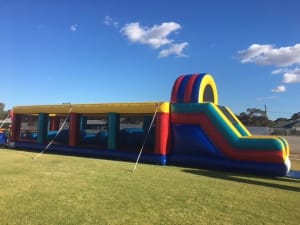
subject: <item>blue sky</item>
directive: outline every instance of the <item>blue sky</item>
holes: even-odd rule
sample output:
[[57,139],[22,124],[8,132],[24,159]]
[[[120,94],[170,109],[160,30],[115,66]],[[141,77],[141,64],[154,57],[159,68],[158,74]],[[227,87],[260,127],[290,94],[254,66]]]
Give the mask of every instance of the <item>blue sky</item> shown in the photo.
[[226,1],[216,0],[204,1],[190,0],[178,1],[160,0],[142,1],[88,0],[82,1],[56,0],[0,0],[0,65],[1,89],[0,102],[6,103],[6,110],[18,105],[77,103],[128,102],[151,101],[169,101],[173,82],[179,75],[206,72],[213,75],[219,91],[219,104],[229,106],[237,115],[249,108],[263,108],[266,104],[271,119],[282,117],[289,118],[292,114],[300,111],[300,2],[296,0],[252,0],[246,1],[230,0]]

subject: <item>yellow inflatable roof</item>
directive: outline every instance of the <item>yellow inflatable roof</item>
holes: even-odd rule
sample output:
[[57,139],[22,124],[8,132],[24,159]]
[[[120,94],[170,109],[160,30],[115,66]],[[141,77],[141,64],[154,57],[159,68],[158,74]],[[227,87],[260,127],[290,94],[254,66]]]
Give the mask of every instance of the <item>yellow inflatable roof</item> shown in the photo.
[[157,109],[157,112],[161,112],[168,113],[170,106],[169,102],[146,102],[142,103],[114,103],[92,104],[72,104],[50,105],[45,105],[23,106],[17,106],[12,109],[15,114],[36,114],[40,113],[59,114],[66,114],[70,112],[83,114],[106,113],[113,112],[123,114],[132,114],[143,113],[145,114],[150,113],[154,113]]

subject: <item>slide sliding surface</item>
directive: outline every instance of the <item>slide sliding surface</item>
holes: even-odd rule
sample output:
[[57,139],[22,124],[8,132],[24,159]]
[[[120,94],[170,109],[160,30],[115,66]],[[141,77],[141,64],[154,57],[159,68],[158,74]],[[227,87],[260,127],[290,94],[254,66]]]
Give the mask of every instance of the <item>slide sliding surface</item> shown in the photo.
[[[257,170],[256,166],[260,168],[264,168],[269,171],[270,175],[274,169],[274,175],[285,175],[288,171],[290,166],[289,155],[289,148],[287,142],[282,138],[267,136],[252,136],[249,132],[229,109],[225,107],[220,107],[211,103],[191,103],[189,104],[173,104],[172,107],[171,123],[174,131],[176,131],[176,126],[183,125],[188,126],[197,125],[203,134],[202,136],[207,138],[214,148],[210,147],[210,152],[218,152],[215,157],[222,155],[218,161],[226,160],[230,160],[233,162],[239,162],[240,166],[253,164],[253,169]],[[175,144],[179,137],[175,132],[174,135]],[[268,169],[272,168],[271,173]],[[191,130],[190,134],[192,135],[193,131]]]

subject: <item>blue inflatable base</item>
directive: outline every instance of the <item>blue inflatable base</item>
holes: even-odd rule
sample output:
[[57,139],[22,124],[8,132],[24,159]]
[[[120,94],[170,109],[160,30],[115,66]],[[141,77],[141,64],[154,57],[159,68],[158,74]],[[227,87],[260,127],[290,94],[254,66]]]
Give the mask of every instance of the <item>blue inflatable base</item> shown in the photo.
[[241,173],[253,174],[263,176],[279,177],[286,176],[289,169],[285,164],[267,163],[250,162],[244,161],[240,161],[232,160],[224,158],[208,157],[202,156],[194,156],[183,154],[172,154],[168,159],[168,164],[185,166],[197,168],[209,169],[234,172]]
[[[286,176],[289,170],[285,164],[266,163],[262,163],[241,161],[237,161],[224,158],[213,157],[209,156],[184,154],[182,153],[174,153],[167,156],[153,153],[143,153],[140,158],[140,162],[161,165],[167,165],[184,166],[188,167],[209,169],[225,171],[230,171],[240,173],[244,173],[275,177],[282,176]],[[74,147],[59,145],[51,145],[45,153],[51,153],[69,155],[75,155],[89,157],[127,161],[136,161],[138,156],[138,152],[130,152],[122,150],[115,150],[101,149],[82,147]],[[37,152],[45,149],[46,145],[27,142],[15,142],[15,149],[24,149]]]
[[291,170],[291,172],[290,170],[287,174],[287,177],[296,179],[300,179],[300,171]]
[[[122,150],[115,150],[101,149],[82,147],[76,147],[57,145],[51,145],[44,153],[53,153],[57,154],[70,155],[90,157],[119,160],[122,161],[136,161],[138,156],[138,152],[129,152]],[[166,155],[157,154],[153,153],[143,153],[140,158],[140,162],[149,163],[153,164],[166,165],[167,161],[166,159]],[[19,149],[23,149],[30,150],[35,152],[44,150],[46,146],[41,144],[25,142],[15,142],[14,148]]]

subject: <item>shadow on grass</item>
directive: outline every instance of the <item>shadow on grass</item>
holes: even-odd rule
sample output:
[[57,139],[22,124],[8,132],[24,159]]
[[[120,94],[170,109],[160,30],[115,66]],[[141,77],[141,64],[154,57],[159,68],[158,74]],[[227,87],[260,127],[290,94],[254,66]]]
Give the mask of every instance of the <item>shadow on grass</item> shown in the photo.
[[289,178],[271,178],[246,174],[241,174],[218,171],[210,171],[198,169],[184,169],[181,171],[188,173],[209,177],[213,178],[226,180],[240,183],[244,183],[254,185],[263,186],[267,187],[280,189],[289,191],[300,192],[300,187],[291,186],[283,184],[275,183],[276,182],[300,183],[300,180],[293,179]]

